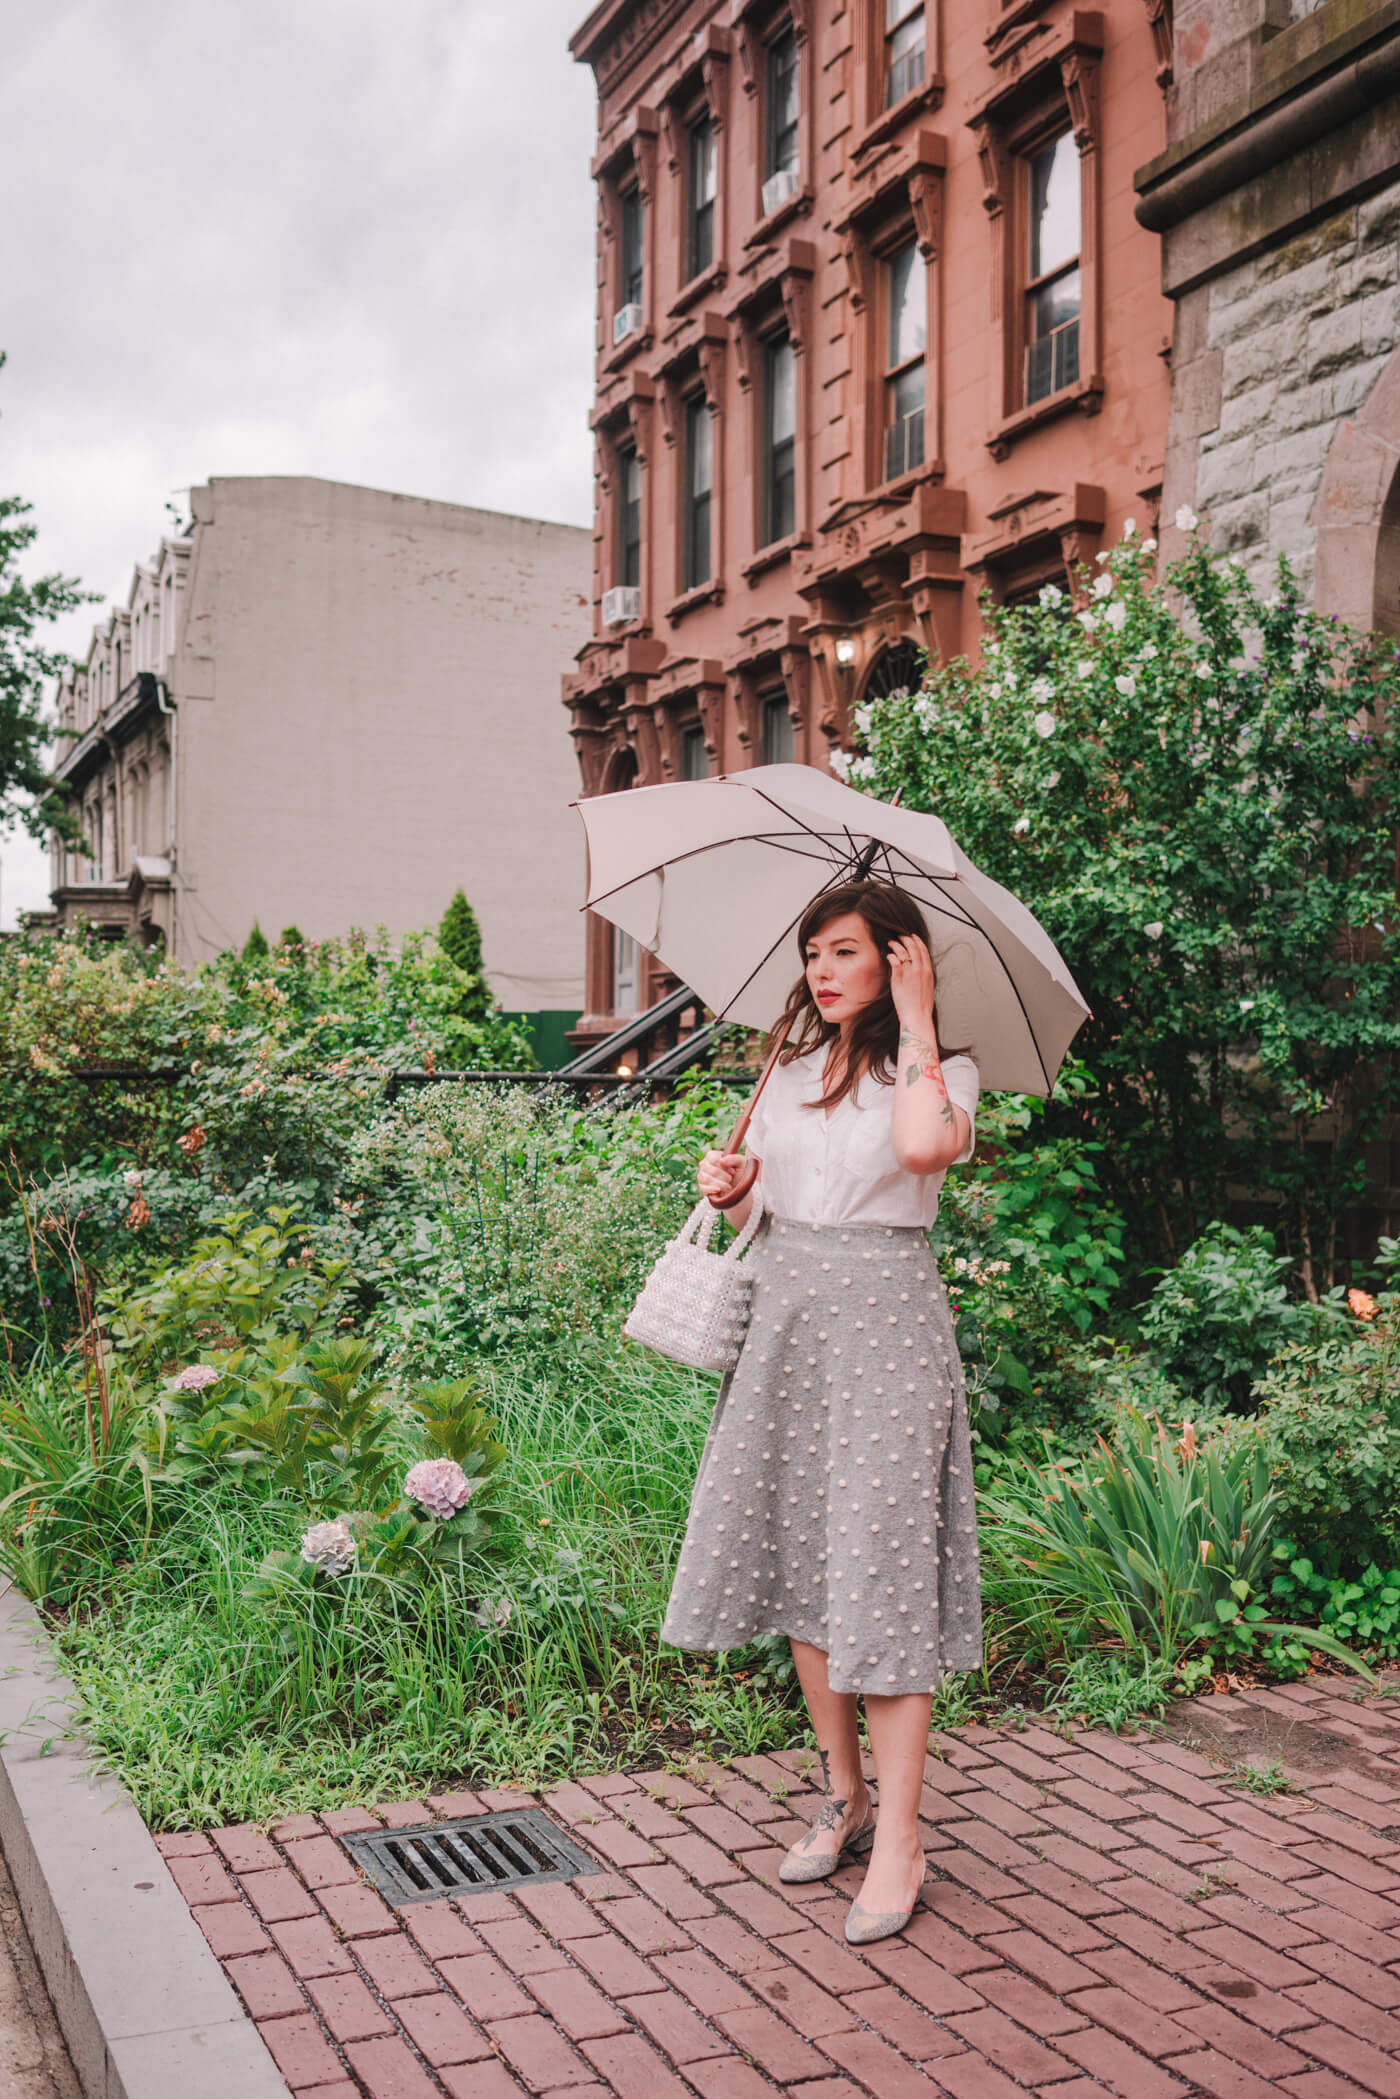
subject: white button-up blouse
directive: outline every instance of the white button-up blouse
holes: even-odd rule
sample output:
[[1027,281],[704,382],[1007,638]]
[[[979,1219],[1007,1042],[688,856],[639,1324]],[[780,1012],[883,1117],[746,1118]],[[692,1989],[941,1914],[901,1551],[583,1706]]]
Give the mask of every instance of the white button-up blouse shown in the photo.
[[[823,1044],[808,1054],[775,1068],[758,1100],[747,1136],[747,1153],[761,1160],[762,1202],[767,1213],[805,1223],[916,1226],[927,1228],[935,1221],[944,1172],[917,1175],[900,1168],[891,1142],[895,1086],[879,1084],[868,1072],[831,1113],[805,1104],[820,1100],[827,1049]],[[941,1061],[949,1100],[968,1114],[969,1140],[955,1163],[972,1158],[980,1077],[972,1057],[957,1055]]]

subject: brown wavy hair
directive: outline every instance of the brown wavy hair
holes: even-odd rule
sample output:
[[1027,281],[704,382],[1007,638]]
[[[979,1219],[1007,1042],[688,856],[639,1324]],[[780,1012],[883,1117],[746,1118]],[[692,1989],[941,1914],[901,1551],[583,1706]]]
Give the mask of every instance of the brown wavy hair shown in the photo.
[[[892,884],[860,879],[823,892],[810,903],[798,926],[797,938],[804,971],[792,988],[774,1036],[790,1021],[791,1027],[779,1061],[785,1065],[836,1039],[840,1026],[826,1020],[811,993],[806,976],[807,943],[834,918],[852,912],[863,919],[885,963],[884,991],[860,1013],[851,1032],[851,1053],[839,1084],[808,1106],[829,1110],[856,1090],[860,1076],[868,1070],[880,1085],[893,1085],[897,1069],[900,1025],[889,989],[888,949],[892,940],[913,935],[928,943],[924,916],[911,896]],[[935,1002],[934,1037],[940,1056],[966,1054],[966,1050],[945,1050],[938,1032]]]

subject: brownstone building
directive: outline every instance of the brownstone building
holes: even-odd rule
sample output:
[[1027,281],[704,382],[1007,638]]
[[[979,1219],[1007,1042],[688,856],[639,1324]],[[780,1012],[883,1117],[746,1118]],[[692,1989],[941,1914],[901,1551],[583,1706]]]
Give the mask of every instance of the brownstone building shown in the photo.
[[[916,678],[924,649],[938,661],[977,648],[981,589],[1004,601],[1035,591],[1118,536],[1126,519],[1155,524],[1166,439],[1171,308],[1159,289],[1159,240],[1135,220],[1134,169],[1162,149],[1172,63],[1170,0],[1112,0],[1099,12],[1034,0],[600,0],[571,43],[599,83],[594,633],[565,689],[586,794],[787,758],[823,766],[844,738],[854,704]],[[590,927],[585,1030],[646,1003],[662,986],[656,966],[598,921]]]

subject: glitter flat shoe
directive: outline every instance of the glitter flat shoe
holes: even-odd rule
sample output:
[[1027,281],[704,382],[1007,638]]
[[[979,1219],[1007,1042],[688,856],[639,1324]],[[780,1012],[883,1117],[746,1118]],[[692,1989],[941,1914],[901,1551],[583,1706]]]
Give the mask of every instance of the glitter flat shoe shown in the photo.
[[[916,1893],[915,1902],[906,1911],[877,1913],[865,1910],[858,1901],[853,1902],[845,1926],[845,1938],[851,1945],[866,1945],[898,1934],[908,1925],[920,1898]],[[928,1864],[926,1860],[920,1883],[920,1893],[929,1876]]]
[[833,1832],[828,1848],[802,1852],[795,1845],[786,1855],[778,1869],[779,1880],[788,1884],[815,1882],[830,1877],[846,1854],[856,1856],[869,1850],[874,1838],[875,1810],[872,1802],[861,1825],[844,1843],[837,1843],[834,1834],[842,1818],[836,1802],[827,1800],[812,1825],[812,1829]]

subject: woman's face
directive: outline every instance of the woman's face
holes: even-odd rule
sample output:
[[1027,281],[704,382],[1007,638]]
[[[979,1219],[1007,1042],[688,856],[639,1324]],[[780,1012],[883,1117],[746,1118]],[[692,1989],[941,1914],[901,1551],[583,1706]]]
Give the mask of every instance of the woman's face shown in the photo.
[[807,984],[824,1020],[839,1026],[851,1021],[886,992],[889,974],[886,959],[873,941],[867,922],[853,911],[833,918],[812,935],[807,944],[806,971]]

